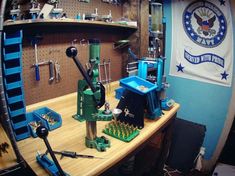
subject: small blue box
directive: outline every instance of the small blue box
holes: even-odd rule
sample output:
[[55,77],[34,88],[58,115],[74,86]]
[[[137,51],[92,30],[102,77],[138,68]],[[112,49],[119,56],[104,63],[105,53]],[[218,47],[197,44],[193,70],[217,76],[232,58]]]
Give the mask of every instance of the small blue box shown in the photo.
[[154,84],[141,78],[137,76],[129,76],[131,77],[124,78],[120,80],[120,86],[121,86],[131,91],[141,95],[147,94],[149,92],[157,88],[157,85]]
[[9,114],[11,118],[25,113],[26,112],[25,108],[23,108],[15,110],[10,110],[10,108],[8,108],[9,112]]
[[20,52],[16,52],[5,54],[7,53],[3,52],[4,57],[4,61],[7,61],[20,58],[22,57],[22,51],[18,51]]
[[[47,107],[44,107],[40,108],[32,112],[35,114],[35,115],[42,119],[46,125],[45,127],[47,127],[49,131],[53,130],[61,126],[62,124],[62,120],[61,115],[56,112],[52,110]],[[48,118],[49,117],[54,121],[53,123],[48,121],[47,119],[46,121],[45,114]]]
[[16,129],[14,129],[14,134],[17,141],[30,137],[30,133],[28,129],[28,126],[27,125]]
[[35,125],[35,129],[33,126],[35,124],[39,124],[44,126],[47,127],[47,124],[39,117],[32,112],[28,112],[30,113],[26,113],[27,123],[28,121],[28,126],[30,130],[31,136],[35,138],[37,137],[36,130],[37,127]]

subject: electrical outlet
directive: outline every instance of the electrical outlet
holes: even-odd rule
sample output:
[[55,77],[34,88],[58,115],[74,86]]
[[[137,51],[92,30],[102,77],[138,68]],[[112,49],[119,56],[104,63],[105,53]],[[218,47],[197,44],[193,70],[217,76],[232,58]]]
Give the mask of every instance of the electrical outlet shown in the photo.
[[205,155],[206,148],[205,147],[201,147],[200,150],[199,154],[203,156]]

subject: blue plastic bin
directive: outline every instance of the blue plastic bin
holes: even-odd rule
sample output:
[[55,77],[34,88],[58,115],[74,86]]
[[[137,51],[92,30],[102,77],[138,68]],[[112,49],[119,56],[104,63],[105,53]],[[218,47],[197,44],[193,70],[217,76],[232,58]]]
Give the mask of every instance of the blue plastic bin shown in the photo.
[[[62,124],[62,120],[61,115],[56,112],[52,110],[47,107],[44,107],[40,108],[32,112],[35,114],[35,115],[42,119],[42,122],[43,120],[46,126],[44,127],[47,127],[49,130],[50,131],[60,127]],[[43,119],[43,115],[47,115],[51,117],[55,120],[55,123],[53,124],[49,123],[44,117]]]
[[21,101],[25,100],[24,99],[23,95],[20,95],[9,98],[7,93],[6,95],[8,104],[11,104]]
[[11,117],[11,122],[13,129],[17,129],[28,125],[27,124],[26,116],[23,114],[13,117]]
[[5,54],[5,52],[3,52],[4,56],[4,60],[6,61],[14,59],[21,58],[22,54],[22,52],[20,51],[18,52],[17,52]]
[[22,43],[23,35],[23,31],[21,30],[18,31],[13,33],[10,33],[10,32],[6,34],[5,32],[3,36],[4,45],[6,46],[15,44],[19,44]]
[[30,133],[28,129],[28,128],[27,124],[26,126],[18,128],[19,129],[14,129],[14,134],[17,141],[30,137]]
[[25,113],[26,112],[25,108],[23,108],[16,110],[11,111],[10,108],[8,108],[9,112],[11,118]]
[[23,72],[22,71],[21,67],[18,67],[7,69],[6,70],[4,65],[4,71],[5,75],[9,75],[19,73]]
[[158,87],[154,84],[141,78],[137,76],[129,76],[131,77],[124,78],[120,80],[120,86],[121,86],[131,91],[141,95],[147,94],[148,92],[152,91]]
[[30,126],[30,123],[35,123],[35,122],[44,126],[47,128],[47,126],[46,122],[32,112],[27,112],[29,113],[26,113],[27,120],[29,129],[30,129],[31,136],[35,138],[37,137],[36,130],[36,128],[33,128],[31,124]]

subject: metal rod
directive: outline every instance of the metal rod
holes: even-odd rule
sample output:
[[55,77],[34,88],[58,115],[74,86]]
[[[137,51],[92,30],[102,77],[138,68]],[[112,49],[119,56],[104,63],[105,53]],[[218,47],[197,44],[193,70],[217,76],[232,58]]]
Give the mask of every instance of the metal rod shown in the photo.
[[99,62],[98,66],[99,78],[98,77],[100,83],[101,81],[101,66]]
[[108,81],[109,93],[111,93],[111,84],[110,86],[111,78],[111,61],[109,58],[108,63]]
[[35,61],[37,65],[38,63],[38,55],[37,46],[37,42],[36,40],[34,45],[35,53]]
[[40,81],[40,72],[38,63],[38,59],[37,46],[37,41],[38,43],[36,36],[34,40],[36,41],[33,41],[34,43],[35,59],[35,75],[36,81]]
[[103,61],[104,67],[105,81],[105,86],[108,91],[108,83],[107,85],[108,81],[107,68],[106,67],[107,63],[105,62],[105,58]]
[[94,158],[100,159],[104,159],[100,157],[96,157],[92,155],[89,155],[79,154],[75,152],[71,151],[53,151],[54,154],[57,154],[62,156],[63,157],[67,157],[76,158],[80,157],[81,158],[85,158],[96,159]]
[[47,139],[48,138],[43,138],[45,144],[48,150],[48,151],[50,154],[55,164],[56,165],[61,176],[65,176],[65,174],[62,169],[59,163],[58,162],[58,161],[55,156],[55,154],[54,154],[52,149]]
[[[66,49],[66,55],[71,58],[73,58],[73,60],[75,63],[77,67],[83,76],[88,85],[94,94],[97,91],[92,82],[91,81],[90,77],[88,75],[80,62],[77,57],[77,48],[76,48],[72,46]],[[104,87],[101,87],[104,85],[100,84],[99,87],[100,85],[101,95],[101,99],[99,100],[98,101],[94,95],[93,94],[93,98],[96,103],[98,108],[99,108],[104,105],[105,99],[105,94],[101,93],[104,91]]]
[[88,75],[84,69],[82,65],[78,59],[76,55],[75,57],[72,57],[74,62],[75,62],[76,65],[79,70],[83,76],[87,83],[91,89],[93,93],[97,91],[96,90],[91,81]]
[[97,128],[96,121],[86,121],[86,135],[87,139],[91,140],[95,140],[97,136]]

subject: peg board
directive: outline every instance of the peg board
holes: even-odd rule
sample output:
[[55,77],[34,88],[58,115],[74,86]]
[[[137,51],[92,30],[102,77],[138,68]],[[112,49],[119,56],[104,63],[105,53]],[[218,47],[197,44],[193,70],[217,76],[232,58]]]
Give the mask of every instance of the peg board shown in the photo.
[[[31,67],[35,62],[35,57],[34,48],[26,37],[23,38],[23,74],[25,97],[26,105],[28,105],[67,94],[77,91],[77,82],[79,79],[83,79],[73,60],[68,58],[65,53],[66,49],[71,45],[71,41],[75,39],[79,41],[83,39],[97,38],[101,40],[101,61],[110,59],[111,63],[111,75],[112,81],[120,79],[122,75],[122,52],[113,49],[113,42],[116,40],[124,39],[115,33],[102,31],[92,32],[87,32],[77,33],[73,31],[69,32],[55,32],[51,33],[45,33],[41,36],[44,38],[38,43],[38,60],[39,62],[51,60],[56,61],[60,64],[61,76],[60,82],[55,82],[49,83],[49,65],[40,66],[40,81],[35,81],[35,69]],[[82,14],[85,13],[94,13],[96,7],[99,15],[108,15],[111,9],[113,20],[116,20],[122,17],[123,11],[123,7],[111,4],[104,3],[100,0],[92,0],[88,3],[80,2],[76,0],[60,0],[57,8],[62,8],[67,15],[68,18],[75,18],[78,13]],[[88,61],[89,49],[87,45],[83,46],[77,43],[78,53],[79,51],[78,57],[83,65]],[[27,9],[29,3],[20,5],[22,9]],[[46,1],[39,1],[42,8],[45,2]],[[101,74],[104,78],[104,73]]]
[[[40,81],[35,81],[35,69],[31,67],[35,62],[35,58],[34,47],[26,40],[24,40],[23,49],[23,73],[25,96],[26,103],[27,105],[39,102],[45,100],[53,98],[77,91],[77,83],[78,79],[83,79],[80,73],[73,60],[67,57],[65,53],[67,47],[69,47],[72,40],[76,39],[79,41],[85,39],[94,38],[94,34],[88,34],[79,35],[79,37],[77,33],[68,33],[64,34],[58,33],[52,34],[44,34],[43,39],[39,42],[38,47],[38,62],[46,61],[51,60],[56,61],[60,64],[61,76],[61,81],[56,83],[54,80],[50,85],[49,80],[49,65],[40,66]],[[121,77],[122,57],[120,51],[114,50],[113,47],[113,41],[109,41],[115,38],[106,34],[101,34],[95,38],[99,38],[101,42],[101,48],[100,59],[102,63],[104,58],[107,62],[109,58],[111,62],[111,77],[113,81],[120,79]],[[89,52],[89,45],[84,45],[76,44],[78,51],[78,57],[83,66],[88,62]]]

